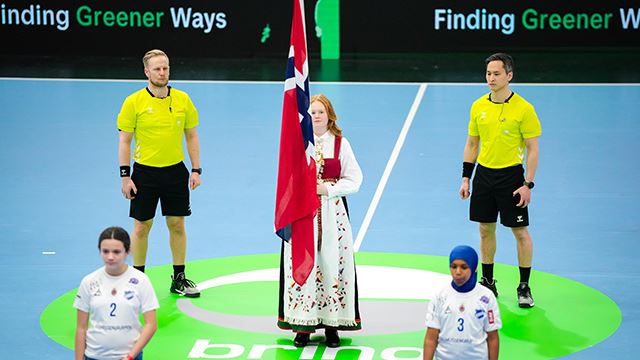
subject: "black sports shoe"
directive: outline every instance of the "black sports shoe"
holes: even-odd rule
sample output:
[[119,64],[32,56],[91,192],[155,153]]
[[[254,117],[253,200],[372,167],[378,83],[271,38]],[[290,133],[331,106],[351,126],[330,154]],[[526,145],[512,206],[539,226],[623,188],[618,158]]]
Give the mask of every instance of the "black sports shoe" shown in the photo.
[[310,334],[306,333],[297,333],[297,334],[294,340],[294,345],[297,347],[305,347],[308,343],[310,338]]
[[326,328],[325,331],[325,336],[326,338],[325,343],[327,347],[332,348],[336,348],[340,346],[340,339],[338,335],[338,331],[335,329],[330,328]]
[[187,297],[200,297],[200,292],[195,284],[190,280],[186,278],[184,272],[181,272],[176,275],[171,277],[172,281],[170,289],[170,292],[178,294]]
[[534,300],[532,296],[530,287],[529,287],[528,283],[521,282],[517,289],[518,301],[519,307],[524,308],[532,308],[534,305]]
[[497,281],[494,278],[492,282],[490,282],[484,277],[482,277],[479,283],[487,288],[492,291],[494,295],[497,299],[498,295],[498,293],[496,285]]

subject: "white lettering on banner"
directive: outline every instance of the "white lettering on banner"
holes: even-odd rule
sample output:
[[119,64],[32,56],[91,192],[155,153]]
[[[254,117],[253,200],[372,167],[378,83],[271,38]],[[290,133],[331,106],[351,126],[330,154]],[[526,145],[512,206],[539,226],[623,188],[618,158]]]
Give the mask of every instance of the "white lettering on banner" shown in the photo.
[[315,354],[318,347],[313,345],[309,345],[305,347],[301,354],[299,358],[301,360],[311,360],[313,359]]
[[40,5],[31,5],[24,9],[7,8],[3,2],[0,7],[0,25],[17,25],[40,26],[56,26],[58,30],[63,31],[67,30],[69,27],[69,10],[54,10],[41,8]]
[[261,359],[265,351],[269,349],[277,349],[292,350],[296,350],[298,349],[294,346],[288,345],[254,345],[251,349],[247,357],[247,359]]
[[202,29],[204,33],[210,33],[212,30],[214,25],[219,29],[225,28],[227,24],[226,14],[222,12],[212,12],[210,13],[193,11],[192,7],[186,8],[175,8],[171,7],[170,10],[174,28],[182,27],[187,28]]
[[[384,360],[418,360],[423,359],[423,351],[421,348],[409,347],[396,347],[392,348],[387,348],[381,352],[381,358]],[[417,353],[416,357],[396,357],[396,353],[401,351],[411,351]]]
[[621,8],[620,11],[621,22],[624,29],[629,29],[629,24],[634,29],[638,29],[640,26],[640,9],[633,9],[629,8],[625,14],[625,9]]
[[[249,351],[247,357],[242,357],[245,351],[245,347],[237,344],[213,344],[207,339],[198,339],[195,343],[188,355],[188,359],[229,359],[234,358],[261,359],[266,351],[272,349],[277,349],[297,351],[300,349],[290,345],[272,345],[254,344]],[[381,350],[380,358],[384,360],[417,360],[422,359],[422,349],[413,347],[392,347]],[[326,348],[323,353],[321,359],[326,360],[335,360],[338,352],[346,350],[359,350],[360,352],[355,359],[360,360],[373,360],[376,349],[366,346],[342,346],[339,348]],[[299,358],[305,360],[312,359],[317,356],[318,347],[311,345],[304,348]],[[416,352],[416,357],[397,356],[397,353],[402,351],[407,352]],[[208,354],[207,351],[217,352],[219,354],[214,355]]]
[[490,13],[485,9],[478,9],[468,14],[454,12],[450,9],[434,9],[434,29],[439,30],[443,24],[446,30],[500,30],[503,34],[508,35],[513,34],[515,27],[515,14],[509,13],[504,14]]
[[[188,358],[205,359],[221,359],[236,358],[240,356],[244,353],[244,347],[240,345],[232,344],[211,344],[209,340],[203,339],[196,341],[189,354],[188,353]],[[209,349],[226,349],[229,351],[225,354],[217,355],[209,355],[205,353]]]
[[321,360],[331,360],[335,359],[338,352],[351,349],[356,350],[360,350],[360,353],[357,359],[360,360],[360,359],[369,360],[373,359],[375,351],[373,348],[364,346],[342,346],[338,348],[327,348],[323,354]]

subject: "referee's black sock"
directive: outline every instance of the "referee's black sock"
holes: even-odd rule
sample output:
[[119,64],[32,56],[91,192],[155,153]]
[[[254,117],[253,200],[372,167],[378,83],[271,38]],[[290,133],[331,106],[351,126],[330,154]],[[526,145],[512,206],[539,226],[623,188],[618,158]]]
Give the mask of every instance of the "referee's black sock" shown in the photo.
[[520,282],[523,283],[528,283],[530,278],[531,268],[532,267],[519,267],[520,277]]
[[138,270],[144,273],[145,271],[145,265],[140,266],[136,266],[134,265],[133,267]]
[[176,276],[180,273],[184,273],[185,271],[185,266],[184,264],[182,265],[173,265],[174,275],[174,277],[178,277]]
[[493,275],[494,265],[493,263],[489,264],[482,263],[482,277],[484,277],[490,283],[494,282],[493,281]]

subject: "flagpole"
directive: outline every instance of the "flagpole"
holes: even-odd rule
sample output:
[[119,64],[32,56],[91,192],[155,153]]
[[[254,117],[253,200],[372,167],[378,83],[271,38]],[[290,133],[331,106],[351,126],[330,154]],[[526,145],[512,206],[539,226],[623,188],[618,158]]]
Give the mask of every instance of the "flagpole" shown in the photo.
[[292,258],[292,274],[296,283],[304,284],[312,271],[315,259],[314,242],[314,218],[320,202],[316,193],[316,169],[313,131],[309,109],[310,94],[309,89],[309,73],[303,0],[294,0],[290,42],[284,87],[284,94],[276,198],[275,221],[276,234],[284,241],[290,241]]

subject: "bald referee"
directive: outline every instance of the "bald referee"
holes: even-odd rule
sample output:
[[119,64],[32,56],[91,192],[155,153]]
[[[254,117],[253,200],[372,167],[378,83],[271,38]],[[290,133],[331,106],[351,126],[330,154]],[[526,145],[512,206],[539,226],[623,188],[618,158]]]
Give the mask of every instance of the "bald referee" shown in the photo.
[[[470,205],[470,220],[479,223],[480,243],[483,276],[480,282],[498,296],[496,281],[493,275],[496,246],[496,223],[499,214],[501,225],[510,228],[517,242],[520,282],[517,287],[518,305],[523,308],[530,308],[534,306],[534,302],[529,284],[532,263],[533,245],[528,229],[529,221],[528,206],[531,201],[535,175],[538,164],[539,145],[538,139],[542,132],[540,122],[533,106],[509,88],[509,84],[513,77],[514,63],[512,57],[502,52],[489,56],[486,60],[486,80],[491,92],[474,101],[471,107],[467,141],[464,149],[462,182],[459,192],[462,199],[468,198],[470,194],[470,182],[477,159],[478,164],[473,182]],[[522,163],[526,162],[526,172]]]
[[[188,94],[169,86],[169,59],[162,50],[150,50],[143,57],[144,72],[149,81],[147,87],[136,92],[126,98],[117,119],[117,124],[119,131],[119,148],[118,152],[123,196],[130,201],[130,215],[134,220],[131,249],[135,268],[144,272],[149,235],[153,222],[158,202],[161,204],[162,214],[166,218],[173,261],[173,273],[170,291],[188,297],[199,297],[200,293],[196,285],[185,276],[186,241],[185,221],[184,217],[190,215],[189,191],[197,188],[201,184],[200,147],[197,126],[199,122],[197,111]],[[184,165],[183,134],[191,163],[191,171]],[[135,138],[133,172],[130,167],[132,138]]]

